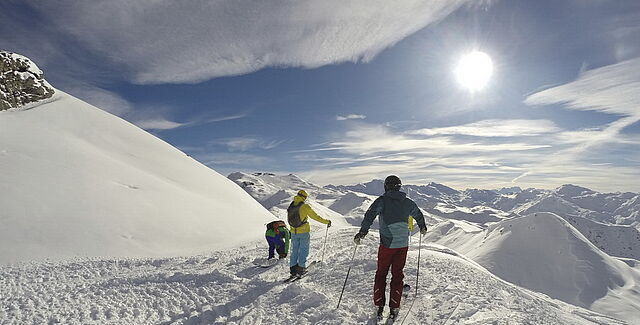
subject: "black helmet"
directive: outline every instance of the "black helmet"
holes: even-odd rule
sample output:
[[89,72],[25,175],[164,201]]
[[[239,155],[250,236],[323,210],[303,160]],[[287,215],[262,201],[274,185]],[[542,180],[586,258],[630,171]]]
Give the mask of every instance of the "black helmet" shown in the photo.
[[401,186],[401,181],[398,177],[394,175],[390,175],[385,179],[384,186],[385,191],[394,190],[399,190]]

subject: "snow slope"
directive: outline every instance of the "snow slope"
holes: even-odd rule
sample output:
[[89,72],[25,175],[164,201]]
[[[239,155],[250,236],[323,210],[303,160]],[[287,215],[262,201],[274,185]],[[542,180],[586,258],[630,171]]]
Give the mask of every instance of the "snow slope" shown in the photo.
[[[268,270],[252,266],[253,259],[266,256],[266,247],[262,241],[255,244],[205,255],[164,259],[84,260],[61,263],[38,263],[0,267],[0,323],[17,324],[190,324],[374,324],[371,294],[378,238],[376,232],[371,232],[357,250],[340,308],[335,310],[354,249],[352,237],[357,228],[332,229],[325,261],[306,278],[292,284],[281,283],[289,268],[281,263]],[[621,321],[532,292],[499,279],[476,264],[446,248],[424,244],[421,253],[420,276],[417,300],[413,291],[404,300],[400,317],[406,317],[405,324],[426,324],[439,325],[462,324],[626,324]],[[415,239],[408,255],[405,280],[415,286],[418,245]],[[311,243],[312,254],[321,255],[322,239],[313,235]]]
[[[228,248],[240,241],[249,241],[263,236],[263,224],[274,217],[234,183],[152,135],[125,121],[58,90],[53,101],[24,110],[12,110],[0,112],[0,223],[0,264],[35,259],[55,259],[79,256],[164,256],[199,253],[214,249]],[[238,231],[238,220],[242,220],[242,231]]]
[[583,235],[562,218],[550,213],[536,213],[528,216],[510,219],[492,225],[485,231],[459,227],[449,224],[441,224],[430,232],[428,239],[454,248],[485,267],[494,274],[509,282],[531,289],[572,304],[630,321],[638,318],[640,314],[640,269],[630,267],[629,265],[604,253],[587,240]]

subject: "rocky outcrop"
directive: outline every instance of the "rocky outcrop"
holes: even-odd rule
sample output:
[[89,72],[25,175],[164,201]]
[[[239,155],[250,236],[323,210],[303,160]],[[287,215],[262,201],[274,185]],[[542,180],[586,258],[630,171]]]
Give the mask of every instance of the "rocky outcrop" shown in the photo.
[[14,53],[4,51],[0,51],[0,111],[12,108],[20,107],[26,104],[49,98],[53,95],[54,91],[50,84],[44,80],[43,73],[32,61],[25,57]]

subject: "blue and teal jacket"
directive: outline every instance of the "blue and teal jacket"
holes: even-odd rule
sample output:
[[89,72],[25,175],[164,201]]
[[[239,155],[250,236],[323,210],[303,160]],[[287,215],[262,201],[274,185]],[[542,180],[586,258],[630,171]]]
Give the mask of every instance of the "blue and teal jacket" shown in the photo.
[[364,219],[361,224],[360,233],[366,234],[377,216],[380,216],[379,220],[380,230],[380,240],[382,245],[388,248],[399,248],[408,246],[409,226],[409,217],[413,217],[421,229],[426,227],[423,214],[414,201],[406,197],[406,193],[395,190],[390,190],[375,200],[366,212]]

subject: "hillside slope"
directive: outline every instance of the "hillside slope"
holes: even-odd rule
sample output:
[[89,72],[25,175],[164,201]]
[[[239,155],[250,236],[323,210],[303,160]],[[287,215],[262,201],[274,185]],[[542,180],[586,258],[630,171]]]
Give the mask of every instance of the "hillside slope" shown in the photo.
[[[58,90],[53,101],[25,110],[11,110],[0,112],[0,246],[0,263],[49,258],[57,259],[78,256],[163,256],[195,253],[230,247],[229,239],[250,240],[263,236],[263,224],[274,217],[234,183],[152,135],[125,121]],[[243,232],[232,232],[238,219],[243,219]]]

